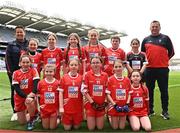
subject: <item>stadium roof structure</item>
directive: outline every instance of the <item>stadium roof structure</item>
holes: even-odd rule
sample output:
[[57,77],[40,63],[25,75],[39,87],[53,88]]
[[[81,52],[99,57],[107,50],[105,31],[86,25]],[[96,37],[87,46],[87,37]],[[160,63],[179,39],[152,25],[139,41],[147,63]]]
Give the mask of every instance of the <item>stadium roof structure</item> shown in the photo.
[[87,31],[94,28],[98,30],[100,34],[100,40],[102,40],[109,39],[111,36],[116,35],[122,37],[127,35],[126,33],[118,32],[113,30],[109,30],[105,28],[93,27],[95,26],[89,25],[84,25],[78,22],[74,21],[67,21],[64,19],[57,17],[49,17],[41,13],[30,11],[28,12],[26,11],[22,8],[20,8],[8,5],[9,6],[3,5],[4,6],[0,6],[0,24],[2,25],[9,26],[13,26],[22,25],[28,29],[32,29],[36,31],[43,32],[51,32],[55,33],[60,36],[67,36],[71,33],[74,32],[78,34],[81,38],[87,38]]

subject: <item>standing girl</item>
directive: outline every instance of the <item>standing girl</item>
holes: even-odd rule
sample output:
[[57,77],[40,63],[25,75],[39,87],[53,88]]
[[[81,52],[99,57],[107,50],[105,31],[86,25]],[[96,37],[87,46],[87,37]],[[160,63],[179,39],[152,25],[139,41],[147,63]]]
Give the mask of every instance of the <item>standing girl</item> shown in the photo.
[[129,74],[134,70],[139,70],[141,74],[143,74],[147,64],[148,64],[146,56],[147,55],[143,52],[139,51],[140,43],[140,42],[137,38],[133,38],[135,39],[132,39],[131,44],[131,48],[132,48],[130,52],[127,53],[127,57],[128,65],[130,67],[127,67]]
[[43,66],[45,66],[47,64],[54,64],[56,67],[55,78],[59,80],[60,78],[60,72],[61,64],[63,61],[63,54],[61,49],[57,47],[56,48],[57,40],[57,36],[54,34],[52,33],[48,35],[48,48],[46,48],[43,50],[42,51],[42,58]]
[[41,65],[41,53],[37,52],[37,50],[39,42],[36,38],[31,38],[29,41],[28,45],[28,49],[27,53],[30,57],[32,61],[31,67],[32,66],[34,68],[36,68],[40,76],[41,68],[42,70]]
[[138,131],[140,130],[140,126],[148,132],[149,131],[151,131],[151,124],[150,120],[148,116],[149,100],[148,90],[141,82],[141,75],[139,71],[135,70],[133,70],[133,72],[131,74],[131,78],[132,84],[131,89],[132,93],[131,91],[130,109],[131,107],[129,114],[129,119],[131,127],[133,131]]
[[39,101],[40,107],[40,113],[42,120],[42,125],[44,129],[55,129],[57,126],[57,121],[59,102],[59,95],[58,91],[59,87],[59,82],[58,80],[54,78],[55,72],[56,70],[55,65],[51,64],[47,64],[46,66],[45,64],[44,70],[45,78],[40,81],[38,85],[38,92],[40,96],[40,103]]
[[104,125],[104,122],[105,108],[107,104],[105,101],[105,91],[107,87],[108,75],[104,72],[101,71],[102,67],[102,60],[99,56],[97,57],[92,57],[91,62],[90,60],[92,70],[88,71],[85,75],[85,82],[83,86],[82,87],[82,91],[86,99],[86,100],[84,103],[85,108],[86,112],[87,120],[87,125],[89,130],[94,130],[96,126],[98,130],[99,129],[103,129]]
[[122,61],[118,59],[114,63],[113,71],[114,69],[114,75],[109,78],[108,85],[107,97],[110,102],[108,110],[108,115],[109,115],[111,119],[110,123],[113,129],[118,129],[118,126],[120,129],[124,129],[125,127],[126,118],[128,111],[129,113],[129,109],[128,105],[130,101],[130,93],[131,84],[129,78],[125,77],[124,78],[122,74],[123,70],[123,65]]
[[[37,70],[33,68],[29,67],[31,66],[31,60],[29,56],[27,55],[23,55],[20,57],[19,64],[21,68],[13,73],[13,80],[12,85],[14,86],[15,90],[14,101],[15,99],[15,111],[17,112],[18,120],[20,124],[25,124],[28,120],[27,128],[28,130],[32,130],[33,128],[33,120],[35,116],[36,107],[35,100],[35,94],[37,91],[37,85],[39,80],[39,76]],[[29,113],[30,117],[30,119],[26,118],[27,111]]]
[[[85,63],[86,59],[84,50],[81,46],[80,43],[80,39],[78,34],[76,33],[71,33],[68,38],[68,45],[66,49],[64,51],[64,57],[66,66],[68,66],[68,62],[71,60],[75,59],[75,58],[79,59],[80,63],[79,74],[83,75],[84,72],[85,74]],[[64,74],[67,73],[68,73],[69,69],[68,71],[68,67],[65,67]]]
[[85,52],[87,58],[87,62],[85,63],[87,63],[86,67],[87,65],[86,71],[89,71],[90,69],[90,62],[91,58],[96,57],[94,56],[98,56],[102,57],[103,61],[104,60],[106,55],[105,52],[105,48],[101,43],[100,45],[98,38],[99,40],[99,33],[96,29],[92,29],[88,31],[88,36],[89,40],[88,45],[84,46]]
[[83,119],[83,100],[81,92],[82,76],[78,74],[79,67],[80,63],[78,59],[76,58],[69,61],[69,72],[62,77],[61,82],[60,101],[60,113],[63,113],[63,117],[62,119],[63,125],[65,130],[70,130],[73,128],[78,129],[80,126]]

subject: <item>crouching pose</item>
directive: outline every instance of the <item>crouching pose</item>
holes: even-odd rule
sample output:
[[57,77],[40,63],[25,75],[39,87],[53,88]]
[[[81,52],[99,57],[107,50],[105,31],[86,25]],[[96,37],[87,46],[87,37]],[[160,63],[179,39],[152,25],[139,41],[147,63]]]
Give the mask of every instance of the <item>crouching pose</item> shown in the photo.
[[[39,80],[39,76],[37,70],[33,68],[31,68],[31,60],[29,56],[27,55],[23,55],[20,57],[19,64],[21,68],[13,73],[13,80],[12,85],[14,86],[15,90],[14,101],[15,99],[15,111],[17,112],[18,120],[20,124],[24,124],[27,123],[27,128],[28,130],[32,130],[33,129],[35,114],[36,116],[36,105],[35,94],[37,91],[37,84]],[[29,113],[30,118],[26,117],[28,116],[27,113]]]
[[146,130],[144,131],[151,131],[151,124],[150,120],[148,116],[149,99],[148,90],[143,84],[142,86],[141,79],[141,75],[139,71],[135,70],[133,70],[133,72],[131,74],[131,79],[132,83],[131,90],[131,95],[130,106],[131,108],[129,114],[129,119],[131,127],[133,131],[139,131],[141,126]]
[[60,94],[59,93],[60,99],[60,113],[64,115],[62,115],[62,119],[63,125],[65,130],[71,130],[72,128],[77,129],[81,126],[81,123],[83,119],[83,99],[81,91],[82,77],[78,72],[80,63],[78,59],[73,59],[69,61],[69,72],[62,77],[60,85],[61,85]]
[[114,63],[113,72],[114,70],[114,75],[112,75],[109,79],[108,84],[107,97],[109,102],[110,100],[110,103],[108,107],[108,114],[110,121],[111,127],[114,129],[119,129],[117,128],[124,129],[125,127],[126,118],[128,111],[129,113],[129,107],[128,105],[130,100],[130,96],[129,94],[131,86],[129,78],[125,77],[122,75],[123,69],[123,65],[122,61],[118,59]]
[[38,92],[40,96],[40,102],[39,100],[40,108],[40,113],[42,120],[42,125],[44,129],[55,129],[57,126],[57,120],[59,105],[59,95],[58,91],[59,87],[59,80],[55,79],[54,77],[56,69],[54,64],[46,64],[44,68],[44,72],[45,78],[40,81],[38,85]]
[[82,87],[82,91],[86,99],[85,103],[84,101],[86,113],[87,119],[87,125],[89,130],[94,130],[96,126],[97,128],[98,129],[103,129],[104,125],[104,122],[105,108],[107,104],[105,101],[105,91],[107,86],[108,76],[107,74],[101,71],[102,65],[102,61],[100,57],[94,57],[90,60],[92,70],[91,70],[85,74],[85,82],[83,86]]

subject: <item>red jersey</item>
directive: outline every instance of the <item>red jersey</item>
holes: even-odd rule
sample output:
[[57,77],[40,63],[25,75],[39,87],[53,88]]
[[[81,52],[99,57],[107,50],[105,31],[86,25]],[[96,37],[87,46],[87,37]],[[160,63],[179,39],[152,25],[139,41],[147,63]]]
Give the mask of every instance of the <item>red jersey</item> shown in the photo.
[[64,103],[64,107],[65,113],[70,113],[68,114],[75,113],[81,113],[83,110],[83,98],[81,92],[82,76],[78,74],[77,75],[76,77],[72,77],[70,74],[70,73],[66,74],[62,77],[62,78],[60,83],[61,89],[63,92]]
[[56,79],[60,79],[60,71],[61,61],[63,61],[63,54],[61,49],[60,48],[56,48],[53,50],[48,49],[50,48],[44,48],[46,49],[42,50],[42,60],[44,65],[49,64],[55,64],[56,66],[56,70],[55,77]]
[[[111,95],[109,96],[111,96],[113,100],[117,105],[122,107],[123,106],[127,103],[128,96],[131,88],[131,84],[129,78],[125,77],[121,78],[118,78],[114,75],[110,77],[108,81],[108,90],[105,92]],[[125,115],[127,114],[123,112],[121,113],[117,113],[117,111],[115,111],[114,106],[110,103],[108,107],[108,114],[111,115],[119,116],[120,115]]]
[[108,81],[108,87],[107,94],[108,92],[111,96],[113,100],[116,104],[120,106],[124,106],[126,103],[128,98],[129,92],[131,88],[131,83],[129,79],[130,78],[124,77],[120,79],[119,79],[114,75],[110,77]]
[[69,61],[75,58],[79,59],[81,63],[80,70],[80,72],[78,73],[83,74],[83,70],[82,61],[86,61],[86,59],[85,52],[83,48],[81,48],[81,56],[78,50],[78,48],[70,48],[68,52],[69,53],[65,53],[67,52],[67,49],[64,50],[64,58],[66,62],[67,65],[68,61]]
[[146,100],[149,100],[148,91],[148,90],[144,85],[142,89],[142,86],[141,86],[137,88],[131,87],[131,98],[129,106],[130,104],[130,110],[129,115],[144,116],[148,114],[148,106]]
[[[92,70],[90,71],[88,71],[85,75],[85,83],[84,83],[86,87],[84,90],[81,91],[89,93],[90,97],[94,100],[93,101],[99,104],[103,104],[105,101],[105,93],[107,86],[108,77],[107,73],[103,72],[102,71],[100,75],[95,75]],[[87,101],[85,101],[85,104],[90,103]]]
[[55,112],[58,110],[59,104],[59,95],[58,91],[59,87],[59,81],[56,79],[53,80],[53,82],[48,82],[46,79],[46,78],[39,81],[38,86],[38,92],[40,95],[40,108],[44,113],[44,109],[45,111],[50,113]]
[[32,61],[32,64],[31,64],[33,68],[36,68],[40,76],[41,68],[41,53],[36,52],[35,55],[31,55],[29,54],[30,57]]
[[[67,63],[70,59],[71,60],[75,58],[79,59],[81,61],[86,59],[84,50],[85,49],[81,48],[81,56],[78,50],[78,48],[70,48],[68,52],[68,54],[67,58],[68,56],[67,61]],[[67,50],[66,48],[64,51],[64,59],[66,59],[66,56],[67,54],[66,54]]]
[[175,55],[173,45],[170,38],[166,35],[160,33],[159,35],[155,36],[153,36],[151,35],[145,38],[144,39],[141,46],[141,51],[145,52],[147,56],[148,62],[148,63],[147,67],[152,68],[161,68],[168,67],[169,65],[169,60]]
[[46,48],[42,50],[42,60],[44,64],[44,65],[49,64],[55,64],[57,69],[60,69],[61,63],[61,62],[63,59],[63,54],[61,49],[60,48],[56,48],[53,50],[48,49],[50,48]]
[[[19,84],[20,88],[24,93],[28,95],[28,94],[32,92],[33,88],[33,80],[38,79],[39,79],[39,76],[37,70],[33,68],[29,68],[28,71],[24,72],[23,73],[22,69],[16,70],[13,74],[13,79],[12,83],[13,85],[15,84]],[[15,91],[15,98],[16,98],[25,99],[21,97],[20,97]]]
[[116,50],[111,49],[113,48],[109,48],[107,49],[106,50],[106,55],[105,62],[106,68],[105,66],[104,71],[108,73],[109,76],[113,75],[113,65],[115,60],[120,59],[123,61],[125,60],[125,53],[123,49],[119,48]]
[[97,56],[101,56],[103,58],[107,57],[106,56],[105,51],[106,53],[105,48],[103,45],[99,44],[97,45],[89,45],[91,46],[88,45],[84,46],[85,54],[87,58],[87,71],[90,70],[90,62],[91,58]]

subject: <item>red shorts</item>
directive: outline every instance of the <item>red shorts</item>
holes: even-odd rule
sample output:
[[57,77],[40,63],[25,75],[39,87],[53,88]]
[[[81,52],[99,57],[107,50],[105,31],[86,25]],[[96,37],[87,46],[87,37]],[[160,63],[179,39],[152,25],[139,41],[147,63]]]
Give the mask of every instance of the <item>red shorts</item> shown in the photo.
[[114,108],[110,108],[109,110],[108,108],[108,115],[113,116],[125,116],[129,113],[120,112],[117,112]]
[[83,114],[81,113],[73,113],[75,114],[64,113],[62,119],[63,124],[68,125],[79,125],[83,120]]
[[128,114],[128,116],[136,116],[140,117],[147,116],[148,115],[147,110],[142,110],[140,111],[130,111]]
[[21,112],[27,109],[25,103],[25,98],[22,98],[15,95],[14,98],[15,107],[14,108],[16,112]]
[[40,112],[41,118],[45,118],[56,117],[58,116],[58,112],[56,111],[48,111],[44,109],[40,109]]
[[86,114],[86,116],[95,117],[100,117],[105,115],[105,111],[106,110],[98,111],[92,108],[91,104],[89,103],[88,102],[85,106]]

